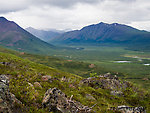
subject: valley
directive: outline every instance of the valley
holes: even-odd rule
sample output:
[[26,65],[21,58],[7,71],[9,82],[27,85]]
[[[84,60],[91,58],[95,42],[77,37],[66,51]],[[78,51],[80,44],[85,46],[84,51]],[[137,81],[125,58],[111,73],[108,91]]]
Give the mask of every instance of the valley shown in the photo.
[[[64,110],[74,112],[74,110],[84,113],[95,113],[93,112],[99,113],[99,112],[103,113],[105,112],[110,113],[117,112],[119,105],[136,106],[145,106],[138,109],[145,111],[145,109],[149,112],[149,100],[150,96],[148,92],[142,89],[140,89],[135,85],[128,81],[122,80],[115,75],[111,75],[110,73],[98,75],[97,74],[93,75],[89,78],[80,77],[80,76],[66,72],[61,71],[57,69],[38,63],[33,62],[32,59],[42,61],[40,58],[45,58],[38,56],[37,57],[31,54],[17,52],[7,49],[1,48],[0,57],[0,88],[2,93],[0,93],[1,101],[6,103],[0,104],[2,111],[8,111],[23,113],[29,112],[34,113],[43,113],[50,112],[54,113],[59,112],[65,113]],[[82,69],[84,67],[80,64],[75,66],[81,66]],[[31,57],[31,61],[27,60]],[[76,68],[72,67],[72,69],[76,70]],[[47,58],[53,58],[48,56],[47,56]],[[70,106],[77,106],[74,108]],[[8,93],[11,96],[7,96]],[[48,64],[51,62],[47,62]],[[70,108],[66,108],[66,106]],[[131,107],[135,109],[137,108]]]
[[[150,63],[149,56],[150,52],[133,51],[120,47],[108,47],[88,46],[67,46],[65,47],[72,48],[85,48],[81,50],[73,49],[59,49],[48,52],[44,55],[36,54],[28,54],[20,55],[20,53],[16,54],[20,57],[28,59],[35,62],[39,63],[68,72],[76,74],[83,77],[89,77],[91,72],[92,73],[103,74],[109,72],[116,74],[121,78],[124,79],[128,79],[126,80],[131,81],[140,87],[149,90],[150,84],[150,66],[144,64],[148,64]],[[93,64],[97,67],[95,68],[89,68],[89,64]],[[116,63],[118,61],[127,61],[131,63],[122,62],[118,63]],[[136,57],[134,56],[138,56],[138,58]]]
[[[130,108],[130,112],[137,111],[138,113],[148,111],[149,113],[150,107],[149,101],[150,97],[150,53],[149,49],[150,33],[146,31],[139,30],[129,26],[115,23],[111,24],[103,23],[95,24],[84,27],[80,30],[71,31],[63,33],[50,31],[39,30],[30,28],[30,33],[14,22],[10,21],[3,17],[0,17],[0,112],[19,113],[73,113],[77,112],[82,113],[110,113],[126,111]],[[30,34],[34,32],[36,34]]]
[[[74,48],[81,47],[85,49],[81,50],[76,50],[72,51],[68,50],[61,51],[51,54],[52,55],[56,57],[59,57],[67,60],[80,61],[86,62],[92,64],[94,64],[98,66],[103,69],[104,72],[108,72],[119,73],[124,76],[122,77],[130,80],[136,84],[140,85],[141,87],[146,88],[149,90],[150,85],[150,81],[149,83],[150,78],[150,67],[149,65],[145,65],[143,64],[148,64],[150,63],[149,56],[150,53],[149,52],[145,52],[128,50],[124,48],[120,47],[107,47],[89,46],[68,46]],[[128,61],[131,63],[113,63],[117,61]],[[149,80],[142,80],[145,78],[148,78]],[[136,58],[133,56],[139,56],[138,58],[136,57]],[[101,69],[100,71],[97,73],[101,73]],[[130,57],[128,56],[132,56],[133,57]]]

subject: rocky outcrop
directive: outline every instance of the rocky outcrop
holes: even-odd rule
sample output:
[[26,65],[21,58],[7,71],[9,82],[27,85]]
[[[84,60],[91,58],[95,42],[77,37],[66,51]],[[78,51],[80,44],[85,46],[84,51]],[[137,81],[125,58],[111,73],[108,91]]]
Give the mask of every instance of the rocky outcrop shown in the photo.
[[46,76],[42,76],[42,81],[47,81],[51,80],[52,77],[49,75],[44,75]]
[[95,66],[95,64],[91,64],[90,63],[89,68],[94,68]]
[[115,107],[110,109],[113,110],[117,112],[118,111],[120,111],[122,113],[146,113],[146,112],[145,108],[141,106],[142,107],[131,107],[123,105],[122,106],[118,106],[116,109]]
[[16,96],[12,94],[9,90],[9,80],[7,76],[5,75],[0,75],[0,113],[12,113],[16,110],[15,109],[16,104],[21,105],[21,102],[15,97]]
[[109,92],[113,95],[118,95],[118,96],[122,95],[122,90],[127,88],[128,87],[132,87],[130,83],[126,81],[123,81],[119,80],[119,79],[116,75],[112,75],[109,73],[95,77],[92,77],[85,79],[80,82],[80,85],[87,85],[96,89],[100,88],[105,89],[107,89],[111,91]]
[[0,64],[1,64],[8,66],[12,64],[9,62],[0,62]]
[[72,95],[69,100],[68,97],[60,90],[56,88],[52,88],[52,89],[47,90],[47,92],[46,92],[42,102],[43,106],[44,107],[49,109],[49,111],[64,113],[92,113],[92,108],[91,108],[87,106],[85,106],[80,103],[76,101],[73,101],[72,99]]
[[59,80],[59,79],[55,77],[53,77],[49,75],[44,75],[46,76],[42,76],[41,80],[44,82],[52,82],[56,80],[60,81]]
[[34,86],[35,88],[39,88],[42,89],[42,87],[40,83],[38,82],[34,82]]

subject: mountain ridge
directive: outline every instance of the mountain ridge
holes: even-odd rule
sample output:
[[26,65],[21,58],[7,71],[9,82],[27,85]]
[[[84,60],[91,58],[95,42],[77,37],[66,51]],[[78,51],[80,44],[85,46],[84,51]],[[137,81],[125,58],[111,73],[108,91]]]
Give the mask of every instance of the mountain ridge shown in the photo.
[[3,17],[0,17],[0,44],[6,47],[11,48],[16,50],[25,51],[29,51],[33,52],[38,51],[44,51],[45,48],[50,49],[54,48],[55,46],[52,45],[41,40],[28,32],[21,27],[13,21],[10,21]]
[[94,43],[103,44],[107,43],[114,44],[126,44],[130,45],[134,43],[136,46],[136,44],[142,46],[140,45],[146,44],[146,46],[148,46],[150,42],[150,32],[145,31],[141,30],[139,30],[130,26],[129,26],[122,24],[115,23],[111,24],[109,24],[101,22],[101,23],[89,25],[90,26],[86,26],[79,30],[75,30],[73,31],[67,32],[57,37],[53,38],[50,42],[58,44],[75,44],[79,43],[83,44],[86,43],[90,44]]

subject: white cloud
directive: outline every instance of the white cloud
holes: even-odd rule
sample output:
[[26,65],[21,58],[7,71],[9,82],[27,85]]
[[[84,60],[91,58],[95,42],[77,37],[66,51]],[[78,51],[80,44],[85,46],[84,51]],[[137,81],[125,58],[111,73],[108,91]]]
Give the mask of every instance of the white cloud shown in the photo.
[[10,2],[11,0],[7,0],[4,2],[0,1],[1,6],[0,11],[1,16],[4,16],[11,20],[15,21],[16,22],[20,25],[24,27],[24,28],[30,26],[37,28],[46,28],[65,29],[69,29],[67,28],[75,29],[79,29],[87,25],[98,23],[102,21],[108,23],[118,22],[119,23],[131,25],[138,28],[148,30],[150,31],[150,27],[148,27],[150,24],[149,19],[150,21],[150,1],[148,0],[13,0],[15,2]]
[[129,25],[136,27],[134,28],[139,28],[141,30],[145,30],[150,31],[150,21],[138,21],[136,22],[137,21],[133,22],[130,24]]

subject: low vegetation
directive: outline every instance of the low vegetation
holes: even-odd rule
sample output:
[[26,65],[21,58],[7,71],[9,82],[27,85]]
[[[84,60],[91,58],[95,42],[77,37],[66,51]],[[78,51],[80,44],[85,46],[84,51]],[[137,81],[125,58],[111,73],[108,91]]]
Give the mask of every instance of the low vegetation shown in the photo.
[[[40,55],[14,51],[8,49],[0,48],[0,52],[10,53],[20,57],[24,59],[27,59],[37,63],[43,64],[60,70],[66,72],[72,73],[83,77],[89,77],[91,72],[92,73],[103,74],[109,72],[116,74],[123,79],[134,82],[137,85],[142,88],[149,90],[150,84],[150,66],[146,66],[143,64],[149,64],[150,62],[149,58],[150,54],[147,52],[142,52],[125,50],[125,49],[117,47],[107,47],[87,46],[83,46],[84,50],[76,50],[72,51],[67,49],[63,51],[58,50],[49,54],[53,56],[50,56]],[[131,61],[131,63],[114,63],[114,61]],[[73,48],[77,48],[79,46],[73,46]],[[91,63],[95,67],[90,67]]]
[[[149,104],[150,94],[146,91],[138,88],[131,83],[129,83],[129,86],[120,90],[124,93],[123,94],[122,96],[114,95],[111,94],[110,86],[102,88],[103,87],[98,87],[97,88],[96,83],[89,84],[85,84],[82,82],[85,78],[66,72],[61,71],[45,65],[41,64],[28,60],[29,58],[33,59],[36,56],[29,57],[28,59],[23,59],[17,56],[25,55],[22,53],[13,52],[9,50],[5,50],[5,54],[4,52],[0,52],[0,74],[3,75],[7,75],[10,79],[10,91],[24,104],[20,107],[26,111],[35,113],[48,112],[48,109],[44,108],[43,107],[41,103],[45,93],[49,88],[53,88],[55,87],[59,89],[69,97],[73,96],[73,100],[79,101],[82,104],[90,107],[94,105],[93,110],[97,112],[114,112],[108,109],[111,107],[116,107],[120,105],[137,106],[142,106],[147,108],[148,112],[150,107]],[[89,75],[95,78],[91,79],[99,80],[99,74],[95,73]],[[8,54],[13,53],[17,55]],[[121,81],[118,83],[123,84]],[[86,68],[87,67],[81,66],[82,69],[82,67]],[[80,71],[84,73],[84,70]],[[37,59],[34,60],[38,60],[38,57]],[[58,58],[56,61],[59,60]],[[2,48],[1,51],[3,51]],[[78,67],[77,70],[78,72]]]

